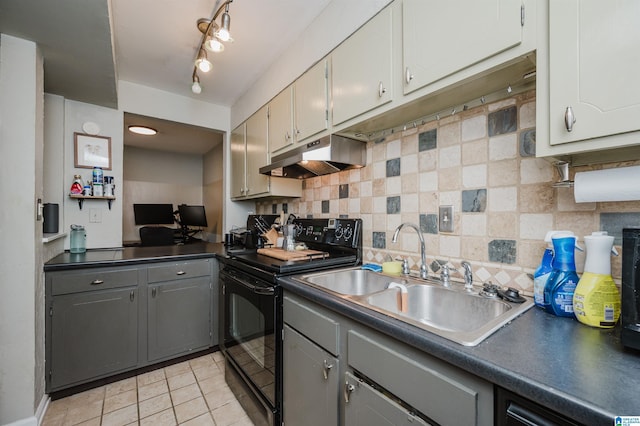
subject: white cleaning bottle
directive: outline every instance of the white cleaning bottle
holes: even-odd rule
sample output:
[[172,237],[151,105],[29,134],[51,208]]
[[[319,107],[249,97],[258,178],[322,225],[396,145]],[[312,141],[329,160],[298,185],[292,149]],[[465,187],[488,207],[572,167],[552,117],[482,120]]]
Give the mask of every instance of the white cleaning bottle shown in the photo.
[[548,244],[545,250],[540,264],[533,274],[534,280],[533,286],[534,292],[534,301],[536,306],[543,308],[549,303],[544,301],[544,290],[549,276],[553,269],[552,265],[553,255],[552,237],[555,235],[564,236],[573,236],[574,234],[569,231],[548,231],[545,237],[545,241]]
[[619,292],[611,276],[611,267],[610,258],[611,254],[619,255],[613,246],[614,236],[608,236],[606,232],[593,232],[591,236],[585,236],[586,258],[584,272],[574,292],[574,313],[579,321],[590,326],[604,328],[613,328],[620,315],[621,300]]

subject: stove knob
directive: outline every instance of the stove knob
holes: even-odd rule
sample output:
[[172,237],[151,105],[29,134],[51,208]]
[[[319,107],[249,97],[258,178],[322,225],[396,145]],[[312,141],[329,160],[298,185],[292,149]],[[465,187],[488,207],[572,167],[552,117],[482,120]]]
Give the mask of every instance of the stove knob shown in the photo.
[[295,231],[296,237],[300,235],[302,233],[303,229],[301,225],[299,224],[295,224]]
[[313,226],[309,225],[306,230],[306,235],[312,235],[313,233]]
[[344,232],[344,237],[345,241],[347,241],[351,238],[353,234],[353,230],[351,227],[347,227]]
[[344,230],[339,224],[335,231],[335,236],[338,241],[343,235]]

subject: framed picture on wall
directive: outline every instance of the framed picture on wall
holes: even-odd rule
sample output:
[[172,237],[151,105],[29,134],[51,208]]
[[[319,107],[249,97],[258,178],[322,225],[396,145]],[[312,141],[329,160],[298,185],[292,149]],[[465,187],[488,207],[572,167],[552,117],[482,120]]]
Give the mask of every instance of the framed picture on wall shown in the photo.
[[76,168],[89,168],[100,167],[106,170],[111,170],[112,166],[111,161],[111,137],[92,135],[74,132],[74,160]]

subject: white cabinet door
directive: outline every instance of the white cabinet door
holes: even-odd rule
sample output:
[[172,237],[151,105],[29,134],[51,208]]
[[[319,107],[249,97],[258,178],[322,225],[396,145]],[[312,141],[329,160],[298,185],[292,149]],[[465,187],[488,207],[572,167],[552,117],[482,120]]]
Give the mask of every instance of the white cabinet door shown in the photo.
[[267,107],[264,106],[249,118],[246,122],[246,188],[245,195],[250,196],[265,193],[269,191],[269,177],[259,173],[259,168],[268,164],[267,140],[268,136],[268,126]]
[[521,2],[514,0],[476,0],[472,1],[458,0],[403,0],[403,66],[404,94],[409,93],[521,43],[522,39],[521,10]]
[[323,59],[300,77],[295,83],[295,122],[294,131],[296,141],[301,141],[322,131],[327,129],[328,125],[328,80],[327,75],[328,59]]
[[269,153],[276,154],[284,148],[293,145],[293,127],[292,125],[293,121],[292,98],[293,86],[290,86],[275,97],[269,104],[269,118],[268,129]]
[[245,124],[243,123],[232,131],[230,145],[230,173],[231,183],[230,181],[231,198],[236,198],[244,196],[246,186],[245,177],[246,176],[245,169],[246,148],[245,145]]
[[331,56],[332,64],[332,109],[333,124],[337,125],[386,103],[392,101],[392,9],[388,6],[335,49]]
[[[640,67],[640,3],[636,0],[616,0],[608,1],[586,0],[554,0],[549,3],[549,89],[550,99],[549,113],[550,145],[556,145],[640,130],[640,85],[637,80]],[[597,148],[612,147],[611,143],[605,140]],[[572,152],[581,152],[581,145],[576,145]]]

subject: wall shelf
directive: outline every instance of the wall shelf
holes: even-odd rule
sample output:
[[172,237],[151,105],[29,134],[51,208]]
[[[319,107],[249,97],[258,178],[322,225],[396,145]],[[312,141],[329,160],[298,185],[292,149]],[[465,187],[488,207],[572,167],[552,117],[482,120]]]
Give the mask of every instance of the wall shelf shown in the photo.
[[112,201],[116,199],[116,197],[114,196],[88,196],[76,194],[69,194],[69,197],[73,199],[78,199],[79,209],[82,210],[83,206],[84,200],[107,200],[108,204],[109,210],[111,210],[111,207]]

